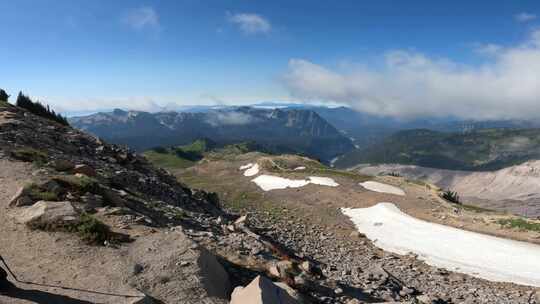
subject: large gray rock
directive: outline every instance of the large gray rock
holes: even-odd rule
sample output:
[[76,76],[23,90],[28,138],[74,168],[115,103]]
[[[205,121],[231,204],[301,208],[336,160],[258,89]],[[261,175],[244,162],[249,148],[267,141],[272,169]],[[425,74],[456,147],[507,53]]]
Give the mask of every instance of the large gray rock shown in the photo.
[[230,304],[272,304],[276,303],[289,304],[296,304],[301,303],[296,300],[285,290],[281,288],[265,277],[257,276],[250,284],[245,287],[239,287],[235,288],[231,296],[231,300]]
[[19,217],[19,221],[32,228],[39,229],[53,229],[67,226],[75,224],[79,221],[79,215],[70,202],[58,202],[40,201],[24,210]]
[[203,248],[201,248],[185,235],[179,227],[167,233],[154,233],[138,240],[134,243],[130,252],[130,257],[134,266],[137,265],[138,270],[134,271],[129,281],[131,285],[151,296],[165,303],[190,303],[223,304],[228,303],[231,287],[228,275],[215,256]]

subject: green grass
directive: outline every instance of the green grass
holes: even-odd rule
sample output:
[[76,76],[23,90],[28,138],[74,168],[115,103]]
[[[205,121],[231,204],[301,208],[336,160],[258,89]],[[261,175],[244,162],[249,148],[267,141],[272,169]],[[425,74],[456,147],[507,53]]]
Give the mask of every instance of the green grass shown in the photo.
[[48,156],[46,152],[32,148],[24,147],[26,148],[20,148],[10,151],[10,155],[14,158],[25,162],[32,162],[41,165],[47,162]]
[[0,100],[0,107],[7,107],[11,105],[6,101]]
[[465,210],[479,213],[492,212],[494,212],[494,210],[486,208],[470,205],[465,204],[455,205],[458,206],[459,206]]
[[185,159],[177,156],[178,155],[167,153],[160,153],[153,151],[148,151],[143,154],[151,163],[159,167],[170,169],[181,169],[193,166],[195,162],[190,160]]
[[33,201],[58,201],[59,199],[58,194],[46,190],[41,188],[40,186],[34,183],[33,183],[26,185],[24,191],[27,192],[30,197]]
[[502,226],[508,228],[513,228],[523,230],[531,231],[540,232],[540,223],[536,222],[529,221],[521,218],[515,218],[513,219],[501,219],[496,222]]
[[99,184],[97,180],[93,178],[83,175],[78,176],[74,175],[60,175],[53,177],[53,180],[57,182],[61,185],[67,188],[78,191],[82,193],[89,192],[95,193]]

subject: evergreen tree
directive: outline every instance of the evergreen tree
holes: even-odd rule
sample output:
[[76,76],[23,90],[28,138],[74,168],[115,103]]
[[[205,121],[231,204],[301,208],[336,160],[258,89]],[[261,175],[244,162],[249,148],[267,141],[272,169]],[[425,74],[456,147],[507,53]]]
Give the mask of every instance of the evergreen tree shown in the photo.
[[67,119],[60,114],[55,113],[55,111],[51,110],[49,106],[45,107],[43,104],[38,101],[34,102],[27,96],[20,92],[19,92],[16,103],[17,106],[26,109],[32,113],[55,121],[64,125],[69,125]]
[[7,102],[9,98],[9,95],[2,89],[0,89],[0,101],[4,101]]

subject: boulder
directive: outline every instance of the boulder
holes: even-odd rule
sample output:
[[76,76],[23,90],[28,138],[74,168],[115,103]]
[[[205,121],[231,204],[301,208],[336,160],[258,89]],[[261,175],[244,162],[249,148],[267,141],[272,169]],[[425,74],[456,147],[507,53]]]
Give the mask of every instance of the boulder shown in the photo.
[[230,304],[270,304],[279,303],[286,304],[301,303],[296,300],[285,290],[281,288],[265,277],[257,276],[250,284],[245,287],[239,287],[235,288],[231,296]]
[[71,170],[75,168],[75,164],[72,162],[68,160],[64,160],[61,159],[53,161],[52,165],[55,170],[62,172]]
[[33,201],[29,195],[29,194],[25,187],[20,187],[15,194],[11,199],[8,205],[11,207],[15,207],[31,205]]
[[136,263],[144,266],[144,270],[132,275],[129,279],[130,285],[140,290],[144,290],[147,295],[154,297],[165,303],[188,303],[227,304],[229,299],[231,290],[228,274],[215,256],[210,252],[200,247],[187,236],[179,226],[166,233],[154,233],[139,239],[131,246],[130,259]]
[[95,177],[97,174],[95,170],[91,167],[87,165],[83,164],[78,164],[80,165],[77,165],[71,170],[73,174],[83,174],[89,177]]
[[34,229],[53,229],[67,226],[75,224],[79,221],[79,215],[70,202],[58,202],[40,201],[23,211],[19,218],[19,221]]

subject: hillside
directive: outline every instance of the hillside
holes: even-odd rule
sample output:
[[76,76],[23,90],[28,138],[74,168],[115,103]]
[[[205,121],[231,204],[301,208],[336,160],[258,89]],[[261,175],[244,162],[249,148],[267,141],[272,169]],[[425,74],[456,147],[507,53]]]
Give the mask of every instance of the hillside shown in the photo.
[[466,171],[438,169],[409,165],[387,164],[359,168],[354,170],[363,174],[375,175],[396,174],[412,180],[421,180],[438,186],[444,189],[450,189],[458,193],[462,201],[479,207],[509,212],[532,218],[540,217],[540,161],[535,160],[493,171]]
[[226,144],[249,141],[253,141],[262,146],[269,151],[277,153],[299,153],[327,161],[354,148],[350,140],[345,137],[332,126],[313,111],[305,110],[256,109],[247,107],[241,107],[222,110],[215,110],[204,112],[162,112],[153,114],[144,112],[115,110],[109,113],[100,113],[84,117],[78,117],[70,119],[70,123],[77,128],[84,130],[117,144],[124,144],[139,151],[143,151],[159,146],[174,146],[187,144],[201,138],[207,138],[222,146]]
[[397,132],[383,141],[367,148],[356,150],[345,155],[336,162],[337,167],[350,167],[360,164],[382,164],[389,163],[406,164],[443,169],[462,170],[496,170],[532,159],[538,159],[540,155],[540,129],[488,129],[462,133],[446,133],[422,129]]

